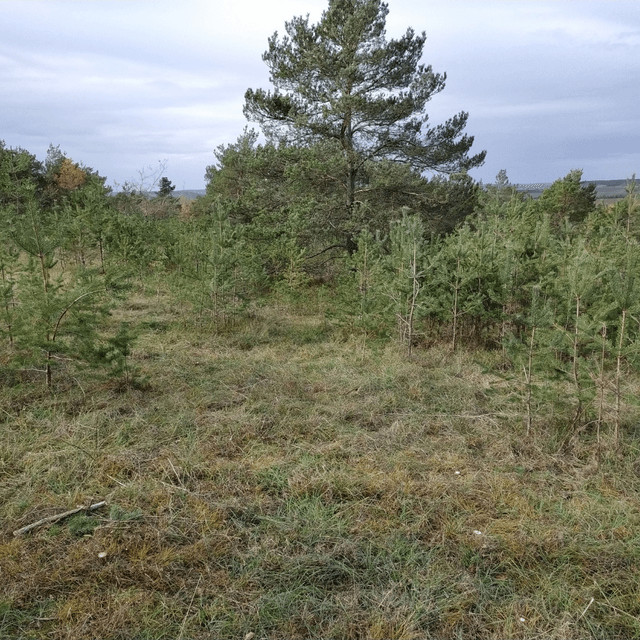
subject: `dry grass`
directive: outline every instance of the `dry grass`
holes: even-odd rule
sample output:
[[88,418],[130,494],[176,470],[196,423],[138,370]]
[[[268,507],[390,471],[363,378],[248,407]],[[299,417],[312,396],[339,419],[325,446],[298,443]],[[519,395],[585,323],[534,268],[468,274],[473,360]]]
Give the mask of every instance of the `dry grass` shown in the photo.
[[[640,635],[640,596],[637,434],[628,428],[620,452],[607,451],[596,469],[593,433],[581,432],[562,453],[550,445],[562,420],[550,406],[539,414],[533,439],[523,438],[522,406],[492,369],[491,353],[451,353],[437,346],[408,358],[400,347],[335,336],[319,316],[296,313],[284,306],[260,309],[221,334],[196,325],[159,288],[132,298],[111,320],[128,319],[141,329],[133,360],[150,384],[137,390],[98,377],[60,378],[54,394],[42,390],[40,381],[22,380],[1,390],[0,497],[0,638],[241,638],[251,631],[259,638],[558,638],[628,638]],[[48,515],[105,499],[105,509],[76,516],[17,538],[11,531]],[[637,389],[637,381],[628,379],[628,394]],[[638,413],[630,408],[627,423]]]

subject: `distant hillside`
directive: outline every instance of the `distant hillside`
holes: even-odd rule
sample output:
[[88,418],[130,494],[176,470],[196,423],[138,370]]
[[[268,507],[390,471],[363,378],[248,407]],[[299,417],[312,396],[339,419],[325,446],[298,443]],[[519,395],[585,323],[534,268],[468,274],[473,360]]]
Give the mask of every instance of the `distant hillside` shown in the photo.
[[[595,183],[597,195],[598,199],[604,199],[624,197],[625,193],[626,179],[619,179],[617,180],[587,180],[582,182],[583,185]],[[536,198],[541,194],[543,190],[549,188],[552,183],[542,183],[514,184],[519,191],[528,192],[532,197]],[[178,198],[183,196],[191,201],[206,194],[206,189],[198,189],[194,190],[175,190],[172,195]]]
[[[616,180],[586,180],[581,183],[583,185],[596,184],[597,199],[610,199],[621,198],[625,196],[625,189],[627,182],[626,178]],[[519,183],[514,186],[520,191],[529,193],[534,198],[539,197],[544,190],[550,187],[553,183],[535,183],[523,184]]]
[[198,190],[182,190],[178,191],[178,190],[174,191],[172,195],[178,198],[182,196],[188,199],[193,200],[197,198],[206,194],[206,189],[200,189]]

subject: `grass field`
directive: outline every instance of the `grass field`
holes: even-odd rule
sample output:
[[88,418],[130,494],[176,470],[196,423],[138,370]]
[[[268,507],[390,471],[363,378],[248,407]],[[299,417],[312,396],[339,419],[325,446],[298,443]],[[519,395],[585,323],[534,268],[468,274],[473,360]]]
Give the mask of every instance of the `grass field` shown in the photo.
[[[138,291],[110,320],[114,326],[125,318],[141,331],[132,356],[140,383],[131,386],[87,372],[58,372],[52,393],[36,372],[6,373],[0,392],[0,637],[75,640],[91,638],[352,639],[571,639],[640,637],[640,478],[637,379],[627,377],[623,440],[618,451],[608,444],[598,465],[595,435],[588,428],[568,439],[563,407],[538,405],[532,436],[526,439],[521,398],[499,374],[501,352],[450,352],[446,345],[415,349],[410,359],[402,346],[351,336],[326,324],[320,304],[256,306],[246,318],[220,332],[192,320],[159,288]],[[13,531],[53,514],[104,500],[106,505],[14,536]]]

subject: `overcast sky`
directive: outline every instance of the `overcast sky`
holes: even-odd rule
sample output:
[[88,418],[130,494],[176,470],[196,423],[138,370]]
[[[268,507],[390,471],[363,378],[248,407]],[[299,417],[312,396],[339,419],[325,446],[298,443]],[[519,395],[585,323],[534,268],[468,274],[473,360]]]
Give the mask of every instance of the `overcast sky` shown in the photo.
[[[317,22],[328,0],[33,1],[0,0],[0,138],[10,147],[23,147],[43,160],[50,142],[59,146],[71,158],[97,170],[111,185],[139,179],[139,171],[167,160],[166,175],[178,189],[204,189],[206,166],[214,162],[213,150],[219,145],[235,142],[247,123],[242,113],[246,88],[269,88],[268,71],[261,57],[274,30],[283,33],[285,20],[309,13],[312,22]],[[470,173],[476,178],[491,183],[500,169],[506,169],[512,183],[550,182],[580,168],[585,179],[623,179],[640,170],[640,5],[639,1],[415,0],[388,0],[387,38],[401,37],[409,26],[428,35],[422,62],[447,75],[447,87],[427,105],[431,124],[437,124],[463,110],[470,114],[466,132],[476,137],[472,153],[487,149],[486,164]]]

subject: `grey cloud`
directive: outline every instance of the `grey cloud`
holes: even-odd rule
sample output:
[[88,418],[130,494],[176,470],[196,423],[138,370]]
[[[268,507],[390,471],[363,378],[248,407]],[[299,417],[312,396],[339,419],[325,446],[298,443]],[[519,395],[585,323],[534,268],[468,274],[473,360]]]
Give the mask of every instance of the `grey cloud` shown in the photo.
[[[160,159],[169,159],[168,177],[176,184],[201,189],[206,165],[212,163],[216,146],[234,141],[246,123],[241,111],[246,88],[269,88],[268,71],[260,58],[273,31],[284,32],[284,21],[309,12],[316,22],[327,0],[282,0],[275,5],[258,0],[238,0],[228,3],[195,0],[189,3],[162,2],[3,2],[3,38],[0,44],[0,110],[4,130],[0,134],[10,146],[23,146],[42,157],[51,141],[72,156],[120,183],[135,176],[137,170]],[[435,125],[463,109],[471,114],[466,132],[476,137],[476,150],[488,149],[487,164],[472,174],[491,182],[499,169],[506,168],[512,180],[524,182],[549,181],[581,167],[601,178],[625,177],[637,169],[640,134],[636,96],[640,69],[640,3],[634,2],[475,1],[389,0],[388,38],[401,36],[409,25],[428,34],[423,61],[448,75],[447,88],[429,104],[430,122]]]

